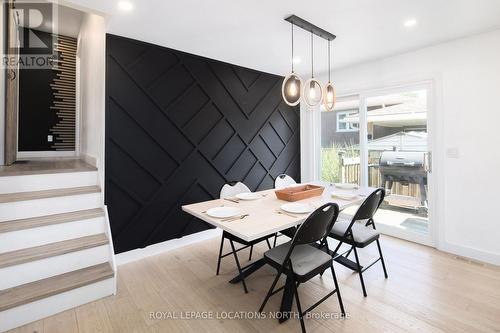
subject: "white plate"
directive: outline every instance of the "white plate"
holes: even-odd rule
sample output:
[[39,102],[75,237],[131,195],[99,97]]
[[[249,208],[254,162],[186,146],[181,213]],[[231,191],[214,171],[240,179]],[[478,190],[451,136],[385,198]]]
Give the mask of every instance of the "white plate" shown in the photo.
[[281,209],[286,212],[298,214],[303,214],[312,212],[315,208],[312,205],[303,203],[287,203],[280,206]]
[[240,214],[240,210],[238,208],[232,207],[216,207],[214,208],[208,209],[206,213],[211,217],[218,218],[226,218],[235,216]]
[[331,194],[333,198],[338,198],[344,200],[350,201],[355,199],[359,196],[356,194],[338,193],[333,193]]
[[359,185],[358,184],[344,183],[334,183],[335,187],[342,189],[358,189],[359,187]]
[[254,200],[261,199],[262,197],[261,195],[253,192],[248,192],[244,193],[240,193],[235,196],[237,198],[241,200]]

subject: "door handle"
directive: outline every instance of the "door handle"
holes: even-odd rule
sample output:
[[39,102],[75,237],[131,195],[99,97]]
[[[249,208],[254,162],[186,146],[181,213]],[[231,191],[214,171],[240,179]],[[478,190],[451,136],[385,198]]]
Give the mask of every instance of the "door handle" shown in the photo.
[[425,153],[425,161],[426,161],[425,165],[425,169],[428,173],[432,173],[432,153],[433,152],[429,151]]

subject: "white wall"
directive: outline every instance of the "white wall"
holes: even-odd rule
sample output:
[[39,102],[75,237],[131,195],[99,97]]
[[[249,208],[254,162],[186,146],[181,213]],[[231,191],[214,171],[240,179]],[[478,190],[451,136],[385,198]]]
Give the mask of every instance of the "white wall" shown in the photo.
[[[437,247],[443,250],[500,265],[500,218],[497,212],[500,196],[500,30],[491,32],[352,67],[345,68],[334,72],[333,79],[337,86],[339,96],[348,93],[393,86],[414,81],[432,80],[434,85],[436,132],[436,149],[433,153],[435,176],[437,175],[437,189],[438,205],[435,217],[438,224],[438,234]],[[456,159],[445,153],[451,148],[458,148],[459,155]]]
[[80,155],[85,158],[91,163],[95,161],[100,173],[100,184],[103,185],[104,155],[104,128],[105,106],[105,23],[104,17],[86,12],[83,18],[78,39],[78,56],[80,65],[79,69],[80,103],[79,107],[80,113]]

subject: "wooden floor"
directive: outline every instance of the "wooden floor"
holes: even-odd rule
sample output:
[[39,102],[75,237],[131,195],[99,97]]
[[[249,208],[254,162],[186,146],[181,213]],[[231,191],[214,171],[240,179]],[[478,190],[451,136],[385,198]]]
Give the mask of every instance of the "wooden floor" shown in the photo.
[[[223,259],[222,274],[215,277],[216,258],[220,239],[215,238],[143,260],[120,266],[118,272],[118,294],[45,319],[17,329],[12,332],[64,333],[79,332],[300,332],[299,321],[294,319],[280,325],[275,319],[231,320],[171,319],[159,320],[150,318],[150,312],[172,312],[178,316],[193,311],[210,311],[221,316],[233,311],[257,311],[275,272],[266,266],[248,279],[250,293],[245,295],[241,285],[232,285],[227,282],[235,273],[232,258]],[[388,237],[383,237],[382,242],[390,279],[384,279],[381,267],[377,265],[368,270],[365,275],[368,297],[363,297],[357,275],[337,265],[336,269],[346,310],[349,319],[306,319],[306,326],[309,332],[500,332],[500,268],[469,262],[427,247]],[[333,284],[329,273],[320,278],[315,278],[299,288],[303,308],[331,290]],[[315,313],[337,313],[339,309],[336,298],[332,297],[315,309]],[[266,307],[266,311],[278,311],[281,293],[272,298]],[[376,246],[363,250],[362,260],[370,260],[375,254]],[[255,256],[263,251],[261,246]],[[242,259],[246,252],[241,252]]]

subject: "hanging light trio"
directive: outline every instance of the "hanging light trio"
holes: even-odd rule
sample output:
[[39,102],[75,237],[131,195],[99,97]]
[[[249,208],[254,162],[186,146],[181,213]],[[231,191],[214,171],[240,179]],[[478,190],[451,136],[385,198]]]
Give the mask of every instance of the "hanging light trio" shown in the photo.
[[[330,45],[335,36],[327,32],[296,16],[293,15],[284,19],[291,23],[291,31],[292,41],[291,39],[292,71],[285,78],[282,85],[282,96],[287,105],[293,106],[298,105],[302,100],[308,107],[315,107],[322,103],[324,107],[327,111],[332,111],[335,105],[336,97],[335,88],[331,81],[330,70]],[[294,71],[294,25],[297,25],[311,33],[311,77],[303,85],[301,79]],[[328,40],[328,82],[323,89],[319,81],[314,78],[314,34]]]

